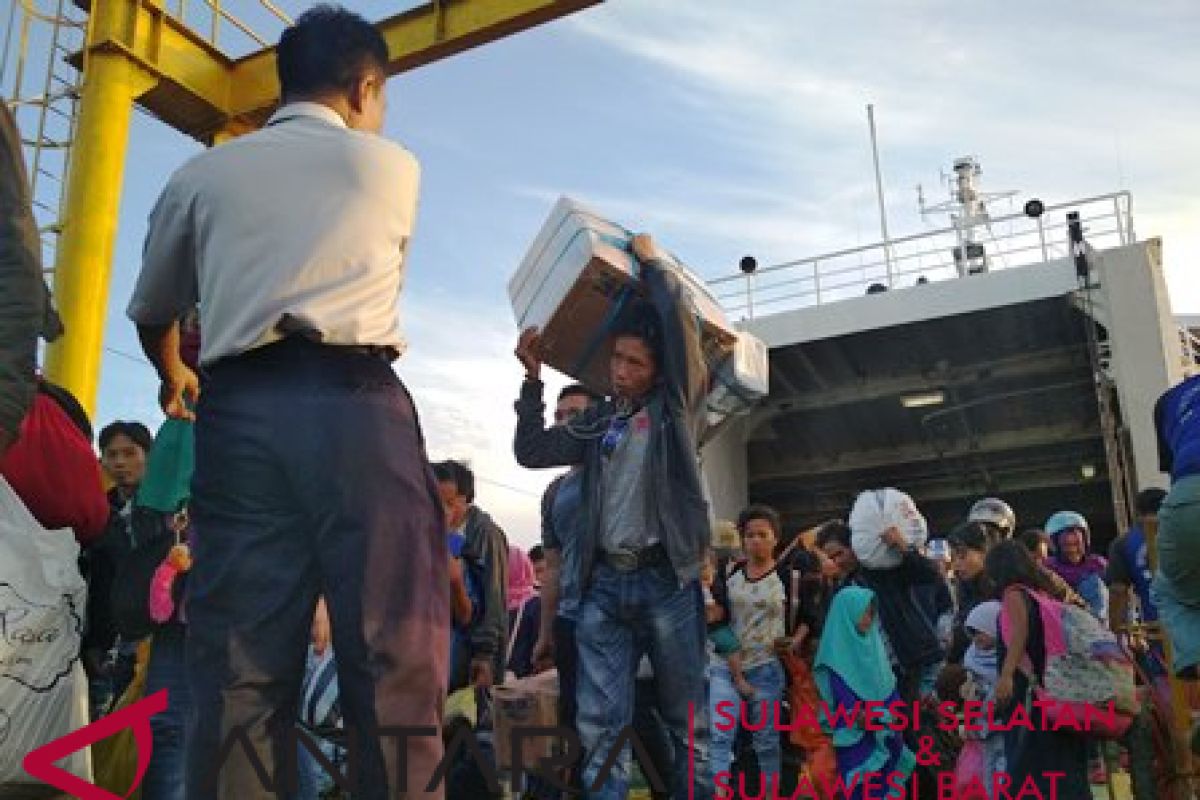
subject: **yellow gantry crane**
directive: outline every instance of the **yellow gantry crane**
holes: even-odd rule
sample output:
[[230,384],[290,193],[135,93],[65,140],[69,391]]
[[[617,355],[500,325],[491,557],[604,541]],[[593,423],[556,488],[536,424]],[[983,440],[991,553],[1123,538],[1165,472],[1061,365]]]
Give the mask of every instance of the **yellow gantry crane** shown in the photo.
[[[14,73],[10,102],[37,107],[36,136],[25,138],[35,163],[31,166],[47,255],[52,260],[54,297],[67,334],[48,348],[45,369],[48,378],[69,388],[90,413],[94,412],[130,121],[136,106],[208,146],[261,126],[279,101],[274,49],[250,21],[265,19],[277,29],[291,21],[272,0],[190,0],[138,0],[75,0],[75,8],[64,8],[64,0],[52,0],[54,10],[40,11],[35,0],[10,0],[7,29],[0,44],[0,93],[5,92],[5,71],[11,63]],[[435,0],[377,23],[389,47],[391,76],[542,24],[598,3],[603,0]],[[21,98],[30,47],[49,54],[43,93]],[[230,30],[251,43],[251,52],[238,58],[225,54],[219,37]],[[60,153],[58,169],[41,169],[41,152]],[[36,182],[58,186],[58,201],[43,199]],[[46,121],[64,117],[57,140],[46,133]],[[44,42],[33,33],[40,26]]]

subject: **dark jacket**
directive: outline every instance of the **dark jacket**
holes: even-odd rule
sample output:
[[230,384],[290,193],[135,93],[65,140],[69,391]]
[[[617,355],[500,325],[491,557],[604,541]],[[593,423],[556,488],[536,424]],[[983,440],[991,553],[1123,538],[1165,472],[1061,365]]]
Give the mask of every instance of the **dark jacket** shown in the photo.
[[[710,540],[710,523],[697,460],[697,443],[707,422],[704,406],[709,376],[692,299],[670,266],[657,261],[642,265],[642,278],[647,296],[658,314],[663,334],[663,350],[658,383],[645,403],[651,420],[652,437],[646,472],[654,512],[651,521],[681,584],[697,580],[703,556]],[[518,417],[514,445],[516,460],[527,469],[582,465],[583,517],[588,523],[581,527],[580,586],[587,587],[601,538],[603,498],[600,478],[602,465],[600,442],[616,409],[612,401],[601,402],[569,426],[546,428],[542,382],[525,381],[515,407]]]
[[464,526],[465,542],[462,555],[480,565],[482,574],[483,616],[480,622],[472,627],[469,634],[472,659],[488,658],[492,661],[494,681],[498,683],[503,679],[508,631],[507,600],[507,585],[508,543],[504,532],[488,514],[473,505],[469,510]]
[[907,673],[943,660],[944,652],[937,635],[936,619],[931,619],[920,596],[923,588],[945,581],[935,563],[912,548],[905,551],[901,564],[895,568],[878,570],[862,567],[841,585],[856,585],[871,589],[877,595],[877,609],[881,623],[899,667]]
[[110,514],[104,534],[81,553],[81,570],[88,583],[87,622],[82,646],[83,650],[109,651],[116,643],[118,634],[112,599],[113,590],[120,567],[133,551],[170,534],[163,513],[133,505],[129,518],[122,516],[123,501],[115,488],[109,492]]
[[32,211],[20,137],[14,120],[6,104],[0,99],[0,428],[15,434],[34,397],[37,340],[40,336],[50,342],[62,332],[61,324],[52,308],[42,274],[41,241]]

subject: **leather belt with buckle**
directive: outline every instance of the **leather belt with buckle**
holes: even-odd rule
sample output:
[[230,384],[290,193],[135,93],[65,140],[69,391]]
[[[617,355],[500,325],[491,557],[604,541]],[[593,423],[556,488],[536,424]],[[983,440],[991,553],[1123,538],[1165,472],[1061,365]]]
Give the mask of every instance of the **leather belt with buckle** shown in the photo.
[[611,551],[601,551],[601,558],[607,565],[620,572],[632,572],[646,567],[668,562],[668,557],[664,546],[660,543],[636,550],[630,549],[623,549]]

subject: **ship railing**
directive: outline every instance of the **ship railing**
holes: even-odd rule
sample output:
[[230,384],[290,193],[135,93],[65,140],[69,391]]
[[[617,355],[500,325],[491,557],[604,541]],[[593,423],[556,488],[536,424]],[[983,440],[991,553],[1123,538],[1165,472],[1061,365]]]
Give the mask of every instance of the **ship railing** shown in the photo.
[[[963,277],[982,260],[956,258],[956,254],[969,253],[975,248],[964,248],[963,229],[951,226],[890,240],[758,268],[753,272],[727,275],[708,282],[710,287],[732,319],[746,319],[829,303],[874,292]],[[987,271],[1047,262],[1070,255],[1066,213],[1079,212],[1086,240],[1098,250],[1137,242],[1133,225],[1131,193],[1123,191],[1047,206],[1037,218],[1020,212],[991,218],[986,225],[976,226],[973,239],[982,247]]]

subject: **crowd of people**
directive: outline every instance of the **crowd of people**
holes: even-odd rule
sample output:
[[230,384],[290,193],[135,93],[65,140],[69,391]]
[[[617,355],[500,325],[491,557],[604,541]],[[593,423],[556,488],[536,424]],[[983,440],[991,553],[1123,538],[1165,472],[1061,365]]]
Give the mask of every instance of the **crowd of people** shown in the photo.
[[[1157,413],[1173,493],[1147,488],[1136,498],[1140,522],[1111,544],[1107,559],[1094,552],[1087,519],[1071,510],[1054,514],[1039,528],[1019,529],[1013,509],[1000,498],[980,499],[951,530],[912,535],[898,524],[878,528],[868,557],[852,515],[796,532],[769,505],[751,504],[736,518],[737,546],[716,542],[696,452],[709,417],[704,401],[712,382],[691,297],[650,236],[631,238],[639,291],[603,333],[611,344],[610,387],[569,386],[558,393],[548,425],[539,331],[523,330],[514,352],[525,374],[515,403],[514,458],[524,468],[558,470],[541,499],[541,543],[524,553],[478,504],[468,461],[429,462],[414,403],[391,365],[405,348],[397,308],[416,206],[419,168],[410,153],[382,138],[388,48],[373,26],[343,9],[319,5],[284,32],[277,51],[283,103],[264,129],[203,153],[172,175],[150,219],[142,269],[127,312],[162,382],[161,407],[194,451],[186,504],[143,505],[148,459],[164,442],[139,421],[113,421],[99,432],[100,461],[110,488],[108,526],[81,551],[89,592],[82,651],[93,718],[130,701],[130,687],[169,693],[169,710],[152,718],[153,754],[141,788],[144,800],[317,797],[328,761],[351,749],[354,767],[338,782],[355,799],[429,796],[474,799],[499,794],[479,760],[496,762],[494,687],[557,672],[557,726],[576,732],[582,754],[516,788],[533,797],[625,798],[640,771],[655,797],[762,796],[763,786],[790,793],[803,776],[841,779],[851,798],[895,797],[920,785],[919,738],[935,739],[957,781],[978,778],[984,796],[995,799],[994,774],[1060,798],[1085,798],[1106,769],[1096,737],[1058,729],[939,730],[904,724],[900,708],[991,702],[1008,719],[1044,691],[1067,626],[1112,628],[1153,679],[1167,675],[1161,646],[1140,641],[1129,624],[1163,619],[1177,640],[1175,670],[1185,674],[1200,660],[1196,621],[1193,517],[1200,461],[1193,384],[1167,394]],[[6,282],[2,296],[24,298],[21,315],[0,308],[5,343],[20,339],[20,353],[0,362],[0,379],[18,388],[0,394],[0,452],[13,444],[33,396],[35,339],[58,332],[40,280]],[[805,728],[789,724],[809,705],[849,708],[878,704],[883,726],[843,717]],[[477,747],[446,753],[447,697],[465,699]],[[1146,530],[1162,509],[1162,573],[1151,581]],[[26,227],[0,240],[14,264],[37,259]],[[28,215],[5,181],[3,223]],[[862,496],[884,505],[901,493],[869,486]],[[881,794],[855,779],[891,775]],[[298,723],[323,744],[297,744]],[[402,729],[429,731],[389,742],[385,733]]]

